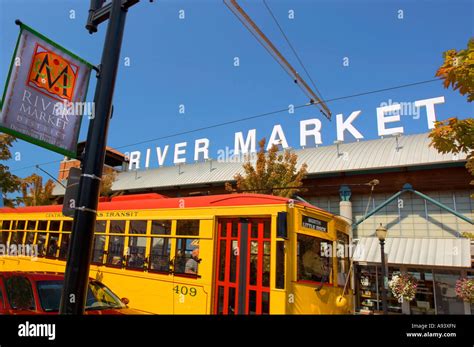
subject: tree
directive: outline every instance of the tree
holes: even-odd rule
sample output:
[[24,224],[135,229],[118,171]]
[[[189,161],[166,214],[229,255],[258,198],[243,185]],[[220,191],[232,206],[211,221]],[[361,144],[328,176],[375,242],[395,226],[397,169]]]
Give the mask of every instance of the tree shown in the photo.
[[453,49],[444,52],[443,56],[444,60],[443,64],[436,73],[436,76],[444,79],[444,87],[448,89],[451,85],[454,90],[459,90],[461,95],[466,95],[469,102],[474,101],[474,38],[471,38],[468,43],[467,49],[457,51]]
[[[238,174],[233,177],[237,182],[237,191],[241,191],[265,194],[271,194],[284,197],[292,197],[296,192],[301,191],[302,181],[307,173],[307,163],[302,164],[298,171],[296,168],[297,162],[297,155],[293,152],[286,150],[282,153],[278,153],[278,146],[273,144],[267,153],[265,153],[265,137],[259,143],[259,151],[257,154],[257,159],[254,167],[248,158],[244,165],[245,176]],[[226,183],[226,191],[235,191],[230,183]]]
[[[474,118],[470,118],[462,120],[453,117],[443,121],[435,122],[435,128],[430,132],[431,144],[432,146],[442,153],[451,153],[456,154],[463,153],[467,153],[467,160],[466,167],[471,174],[474,175]],[[474,184],[473,180],[470,184]]]
[[[431,145],[442,153],[451,153],[455,154],[462,153],[467,153],[467,160],[466,167],[471,174],[474,175],[474,118],[460,120],[454,116],[448,119],[441,121],[435,123],[435,128],[430,132]],[[455,90],[459,90],[461,95],[467,95],[468,102],[474,101],[474,38],[470,38],[467,49],[457,51],[453,49],[444,52],[444,61],[442,65],[435,74],[440,77],[444,80],[445,89],[451,87]],[[474,179],[471,183],[474,184]]]
[[103,174],[102,179],[100,185],[100,196],[111,196],[112,194],[112,186],[114,181],[115,181],[117,174],[118,173],[114,170],[109,171],[111,172],[105,173]]
[[21,180],[21,188],[22,196],[21,201],[27,206],[35,206],[50,205],[54,203],[54,198],[52,194],[54,186],[53,180],[49,179],[43,187],[43,178],[37,174],[33,174]]
[[4,134],[0,134],[0,186],[0,190],[3,196],[5,206],[14,207],[14,200],[6,198],[6,194],[15,192],[19,190],[21,181],[16,175],[10,174],[9,167],[1,163],[12,158],[12,154],[10,148],[16,140],[15,138],[9,135]]

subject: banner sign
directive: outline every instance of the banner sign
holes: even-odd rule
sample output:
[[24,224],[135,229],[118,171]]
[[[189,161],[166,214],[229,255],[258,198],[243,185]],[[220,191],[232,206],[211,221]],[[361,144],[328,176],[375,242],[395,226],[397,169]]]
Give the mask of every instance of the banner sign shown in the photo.
[[0,131],[70,157],[77,158],[77,144],[89,81],[92,65],[67,50],[24,24],[20,24],[21,29],[8,75],[1,106],[2,110],[0,117]]

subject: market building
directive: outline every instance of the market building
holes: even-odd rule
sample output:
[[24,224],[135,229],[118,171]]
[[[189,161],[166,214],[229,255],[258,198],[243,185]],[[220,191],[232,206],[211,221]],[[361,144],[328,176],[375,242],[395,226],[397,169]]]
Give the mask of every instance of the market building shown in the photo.
[[[353,242],[354,278],[356,313],[368,314],[381,310],[380,282],[381,264],[380,244],[375,234],[376,229],[381,223],[388,231],[385,249],[388,278],[397,273],[409,273],[419,280],[415,300],[400,302],[389,293],[388,312],[408,314],[474,314],[474,305],[464,302],[457,297],[455,290],[456,281],[462,277],[474,278],[473,260],[474,250],[473,241],[474,200],[470,197],[474,192],[470,183],[472,177],[465,168],[466,155],[441,154],[431,147],[428,134],[414,134],[347,143],[338,142],[334,145],[293,150],[298,156],[298,164],[307,163],[308,174],[304,181],[305,190],[299,196],[317,206],[349,219],[353,225]],[[110,161],[120,171],[112,187],[112,191],[127,194],[156,192],[168,196],[183,196],[225,193],[225,182],[234,182],[234,175],[243,172],[242,160],[208,160],[153,169],[128,171],[127,166],[118,160]],[[61,165],[61,178],[67,178],[67,167],[77,165],[66,159]],[[64,194],[64,189],[57,186],[53,194],[60,196]]]

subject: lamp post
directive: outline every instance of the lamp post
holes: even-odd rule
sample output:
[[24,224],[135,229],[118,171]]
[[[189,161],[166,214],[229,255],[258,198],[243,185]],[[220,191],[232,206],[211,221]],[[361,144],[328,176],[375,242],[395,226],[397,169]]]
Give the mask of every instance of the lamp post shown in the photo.
[[387,303],[387,292],[386,288],[387,278],[385,270],[385,259],[384,248],[385,240],[387,233],[387,229],[383,227],[381,223],[380,222],[380,226],[376,229],[376,234],[380,242],[381,250],[381,256],[382,278],[382,300],[383,314],[386,315],[388,314]]

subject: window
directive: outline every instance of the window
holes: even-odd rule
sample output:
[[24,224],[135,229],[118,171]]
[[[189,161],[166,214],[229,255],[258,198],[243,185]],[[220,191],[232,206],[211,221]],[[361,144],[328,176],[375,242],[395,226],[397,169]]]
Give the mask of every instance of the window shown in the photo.
[[34,242],[35,233],[33,232],[28,232],[27,231],[26,236],[24,243],[27,245],[32,245]]
[[26,222],[24,221],[14,221],[12,227],[12,231],[10,240],[10,244],[13,244],[18,245],[23,243],[23,239]]
[[170,259],[171,243],[169,238],[165,238],[153,237],[152,242],[150,256],[150,271],[169,272],[170,266]]
[[38,247],[38,256],[42,257],[43,256],[45,255],[45,251],[46,235],[48,235],[44,232],[41,232],[37,234],[37,239],[36,243]]
[[50,221],[49,230],[52,231],[60,231],[60,221],[56,220],[52,220],[54,221]]
[[284,289],[285,287],[285,242],[283,241],[276,241],[276,288],[280,289]]
[[330,276],[332,268],[331,247],[331,242],[324,239],[314,237],[301,234],[298,234],[297,239],[297,263],[298,269],[297,280],[306,280],[318,282],[331,282]]
[[179,235],[184,235],[199,236],[200,222],[199,220],[178,220],[177,223],[177,227],[176,234]]
[[38,222],[38,226],[37,230],[40,231],[45,231],[47,230],[48,222],[49,221],[40,221]]
[[11,221],[4,220],[3,223],[1,220],[0,223],[0,230],[4,230],[9,231],[10,229]]
[[121,220],[112,220],[114,221],[110,221],[110,226],[109,233],[116,233],[123,234],[125,231],[125,221]]
[[349,272],[349,252],[348,248],[349,242],[349,236],[337,230],[337,240],[336,251],[338,272],[337,281],[339,286],[344,286]]
[[11,235],[10,244],[14,244],[19,245],[17,244],[22,244],[23,241],[24,231],[12,231]]
[[25,241],[23,242],[27,245],[32,245],[34,242],[35,233],[34,231],[36,228],[36,221],[28,221],[27,226],[27,228],[25,228],[29,231],[26,234]]
[[8,299],[11,307],[16,310],[35,310],[35,301],[33,295],[32,287],[30,281],[26,278],[22,276],[14,276],[6,279],[5,284]]
[[[90,281],[88,289],[85,309],[90,310],[111,309],[109,308],[118,309],[126,307],[115,294],[111,290],[101,283],[94,281]],[[41,306],[45,312],[54,312],[59,311],[61,297],[63,286],[63,281],[57,280],[53,280],[49,281],[38,281],[37,286],[39,299]]]
[[105,241],[106,243],[106,236],[104,235],[95,235],[94,238],[94,243],[92,259],[92,263],[97,264],[103,264]]
[[124,246],[124,237],[122,236],[109,236],[109,241],[107,259],[107,264],[113,266],[121,267],[122,265]]
[[47,251],[47,257],[56,257],[56,254],[59,247],[58,243],[59,237],[59,233],[50,233],[49,236]]
[[171,235],[171,221],[161,220],[153,220],[152,223],[151,230],[151,234]]
[[59,255],[59,259],[66,259],[68,254],[69,241],[71,233],[63,233],[62,235],[60,249]]
[[107,221],[101,220],[96,220],[95,227],[95,233],[105,233],[106,231],[106,225]]
[[146,234],[147,225],[147,221],[145,220],[133,220],[131,221],[130,222],[130,228],[129,233],[132,234]]
[[72,223],[73,225],[72,221],[68,220],[64,220],[66,221],[63,221],[62,230],[64,232],[66,231],[71,232],[72,230]]
[[4,222],[0,222],[0,229],[2,229],[2,231],[0,234],[0,240],[1,244],[6,245],[8,241],[10,227],[11,225],[11,221],[2,221]]
[[176,248],[176,254],[174,266],[174,272],[177,274],[185,274],[198,275],[198,267],[201,260],[199,257],[199,239],[179,238],[181,239],[176,239],[177,243]]
[[[129,252],[127,258],[127,268],[134,269],[143,269],[145,262],[146,243],[147,239],[146,237],[136,237],[134,236],[129,238],[129,246],[128,248]],[[146,221],[145,224],[146,226]]]

